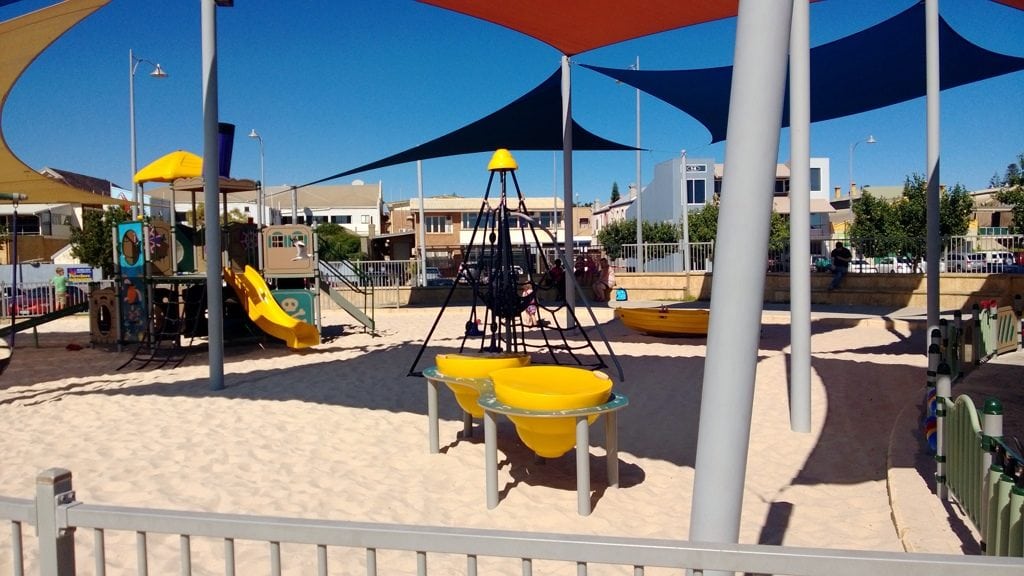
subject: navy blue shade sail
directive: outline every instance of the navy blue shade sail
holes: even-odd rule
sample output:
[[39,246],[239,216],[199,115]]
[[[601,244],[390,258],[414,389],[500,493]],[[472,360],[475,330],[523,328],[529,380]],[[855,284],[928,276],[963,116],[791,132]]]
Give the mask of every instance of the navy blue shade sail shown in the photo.
[[[926,78],[925,7],[921,2],[889,19],[856,34],[810,49],[810,114],[812,122],[834,119],[884,107],[926,96]],[[732,76],[732,66],[689,70],[635,71],[583,65],[639,89],[691,115],[710,131],[713,142],[725,141]],[[940,17],[939,28],[940,54],[940,88],[945,90],[1024,69],[1024,59],[988,51],[966,40]],[[789,126],[788,88],[783,109],[783,126]]]
[[[302,185],[307,186],[366,171],[421,160],[473,153],[488,152],[503,148],[515,151],[563,150],[561,83],[561,74],[557,69],[550,77],[526,94],[495,112],[448,134],[391,156]],[[611,141],[595,135],[572,121],[573,150],[636,150],[636,148]]]

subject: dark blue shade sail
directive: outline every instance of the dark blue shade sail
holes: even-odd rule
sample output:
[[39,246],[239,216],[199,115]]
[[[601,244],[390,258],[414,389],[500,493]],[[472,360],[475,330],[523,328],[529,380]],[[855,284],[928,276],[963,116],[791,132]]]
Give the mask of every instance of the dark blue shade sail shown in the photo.
[[[536,88],[494,113],[445,135],[389,157],[302,185],[307,186],[366,171],[421,160],[473,153],[490,152],[503,147],[512,151],[563,150],[561,86],[560,71],[556,71]],[[573,121],[573,150],[635,150],[636,148],[601,138],[586,130]]]
[[[924,96],[926,92],[925,6],[919,3],[905,11],[877,25],[847,37],[813,48],[810,54],[811,77],[810,114],[812,122],[834,119],[884,107]],[[584,65],[589,68],[646,92],[694,117],[711,132],[712,142],[725,141],[733,67],[687,70],[643,71],[623,70]],[[945,90],[1024,69],[1024,59],[988,51],[966,40],[940,18],[939,27],[940,49],[940,88]],[[788,89],[783,110],[783,126],[789,126]]]

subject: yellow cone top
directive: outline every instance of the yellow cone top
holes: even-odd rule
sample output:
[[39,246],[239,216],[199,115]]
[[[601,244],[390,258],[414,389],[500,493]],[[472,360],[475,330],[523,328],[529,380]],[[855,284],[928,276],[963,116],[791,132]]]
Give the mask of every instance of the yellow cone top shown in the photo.
[[499,171],[518,170],[518,165],[509,150],[503,148],[495,151],[488,165],[488,171]]

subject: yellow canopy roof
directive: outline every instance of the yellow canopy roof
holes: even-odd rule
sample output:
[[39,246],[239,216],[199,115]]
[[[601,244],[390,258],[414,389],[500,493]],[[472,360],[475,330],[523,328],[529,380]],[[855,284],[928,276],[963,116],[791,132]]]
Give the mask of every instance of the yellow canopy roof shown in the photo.
[[[0,83],[0,122],[2,122],[2,106],[16,81],[35,58],[65,32],[80,21],[108,3],[110,0],[67,0],[58,4],[0,23]],[[72,187],[34,171],[22,162],[12,153],[3,137],[2,124],[0,124],[0,192],[25,194],[27,198],[23,203],[35,203],[116,204],[122,202],[117,199],[92,193]],[[6,203],[11,201],[0,197],[0,203]]]
[[137,172],[134,176],[135,183],[154,182],[163,182],[168,183],[180,178],[193,178],[202,176],[203,160],[200,156],[184,150],[176,150],[157,159]]

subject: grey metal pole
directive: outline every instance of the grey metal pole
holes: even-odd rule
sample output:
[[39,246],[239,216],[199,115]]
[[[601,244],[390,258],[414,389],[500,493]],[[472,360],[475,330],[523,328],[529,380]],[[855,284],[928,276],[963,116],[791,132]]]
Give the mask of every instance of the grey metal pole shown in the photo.
[[765,275],[763,267],[750,264],[752,259],[766,257],[775,172],[785,84],[792,0],[740,2],[726,148],[726,168],[720,207],[715,270],[700,416],[689,540],[734,543],[738,541],[747,460]]
[[[291,190],[292,194],[292,205],[291,224],[293,225],[297,224],[297,205],[298,203],[297,188],[293,186]],[[308,225],[311,223],[305,223]]]
[[790,410],[791,429],[796,432],[811,432],[810,376],[811,372],[811,340],[810,223],[810,77],[809,0],[793,0],[792,29],[790,39],[790,166],[791,170],[790,193],[790,297],[791,301]]
[[941,254],[940,235],[940,99],[939,9],[938,0],[926,0],[926,60],[927,156],[927,221],[926,225],[927,245],[926,287],[927,293],[927,322],[929,331],[938,326],[940,293],[939,268]]
[[135,72],[135,57],[132,49],[130,47],[129,54],[129,103],[130,125],[130,148],[131,170],[130,181],[132,185],[133,195],[133,203],[131,212],[133,221],[140,215],[140,193],[138,184],[135,181],[135,175],[137,172],[137,162],[136,139],[135,116],[134,82]]
[[224,341],[221,236],[221,228],[219,216],[219,134],[218,125],[219,117],[218,100],[216,28],[216,0],[201,0],[204,150],[203,157],[205,236],[207,255],[208,356],[209,362],[209,383],[211,391],[224,389]]
[[426,262],[425,215],[422,172],[422,160],[417,160],[417,182],[418,186],[419,218],[418,236],[420,270],[419,277],[421,286],[426,286]]
[[[642,225],[643,221],[642,212],[642,201],[641,196],[642,186],[641,153],[640,149],[641,145],[641,116],[640,112],[641,92],[637,87],[636,92],[636,189],[635,203],[636,207],[637,265],[636,271],[642,273],[645,271],[645,252],[643,248],[643,232]],[[639,56],[636,56],[635,70],[640,71]]]
[[683,255],[683,261],[684,271],[687,275],[687,292],[689,292],[689,275],[691,270],[690,251],[689,224],[688,217],[690,201],[688,189],[688,174],[686,166],[687,162],[686,157],[686,150],[682,150],[681,155],[681,166],[680,166],[683,203],[682,219]]
[[572,138],[571,83],[570,61],[568,55],[563,55],[561,61],[561,85],[563,136],[563,185],[564,223],[565,229],[563,250],[568,261],[564,263],[566,270],[566,328],[575,328],[575,318],[572,311],[575,307],[576,290],[574,273],[572,275],[574,254],[573,205]]

